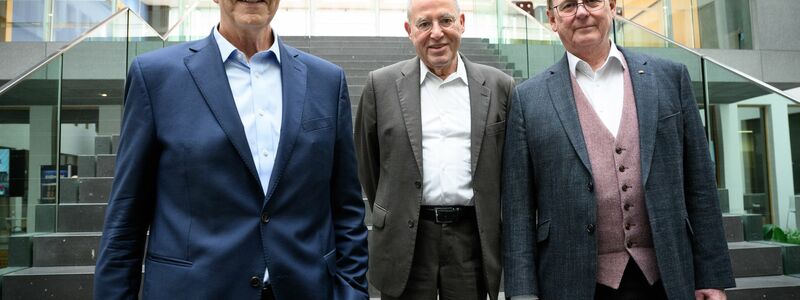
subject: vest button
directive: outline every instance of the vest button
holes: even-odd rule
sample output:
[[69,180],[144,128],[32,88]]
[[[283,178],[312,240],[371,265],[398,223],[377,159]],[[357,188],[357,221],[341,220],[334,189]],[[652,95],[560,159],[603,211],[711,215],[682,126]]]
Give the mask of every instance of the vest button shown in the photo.
[[595,230],[595,225],[593,224],[589,224],[587,225],[586,226],[586,230],[591,236]]
[[254,276],[250,279],[250,283],[251,287],[257,288],[260,287],[261,283],[262,282],[260,278],[256,276]]
[[634,243],[630,241],[629,240],[626,244],[627,249],[628,248],[632,248],[632,247]]
[[618,147],[615,149],[615,151],[617,154],[621,154],[623,150],[622,148]]
[[631,206],[633,205],[631,205],[626,203],[623,207],[625,211],[629,211]]
[[624,172],[626,168],[625,166],[620,166],[619,169],[620,172]]
[[629,186],[625,184],[621,187],[621,188],[623,192],[626,192],[629,188]]
[[415,180],[414,185],[417,189],[420,189],[422,185],[420,181],[416,181]]
[[630,230],[631,226],[631,224],[627,223],[624,225],[625,230]]

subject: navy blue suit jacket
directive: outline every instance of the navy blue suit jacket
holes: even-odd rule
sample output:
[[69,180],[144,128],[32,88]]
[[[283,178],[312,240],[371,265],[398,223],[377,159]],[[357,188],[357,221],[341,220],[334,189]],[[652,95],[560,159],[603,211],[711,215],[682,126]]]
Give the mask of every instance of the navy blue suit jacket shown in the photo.
[[144,299],[260,299],[261,289],[258,285],[267,266],[277,299],[367,299],[366,271],[367,265],[366,228],[363,223],[364,205],[358,180],[352,135],[351,111],[345,76],[340,67],[280,43],[283,95],[283,118],[278,152],[268,190],[262,189],[227,79],[217,44],[212,35],[202,40],[178,45],[141,55],[132,62],[126,84],[126,98],[116,172],[95,273],[94,290],[96,299],[135,299],[140,289],[143,258],[145,273],[141,288]]

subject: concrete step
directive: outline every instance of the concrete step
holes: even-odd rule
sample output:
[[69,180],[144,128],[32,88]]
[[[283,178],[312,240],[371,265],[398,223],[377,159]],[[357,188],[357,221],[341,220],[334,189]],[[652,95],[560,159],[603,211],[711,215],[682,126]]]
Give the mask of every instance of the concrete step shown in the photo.
[[113,177],[114,175],[116,158],[116,154],[100,154],[96,156],[96,166],[95,177]]
[[[416,55],[410,54],[365,54],[361,55],[357,54],[330,54],[328,55],[320,55],[321,58],[331,61],[348,61],[367,62],[388,61],[388,60],[397,62],[412,58]],[[484,55],[474,55],[468,58],[472,61],[477,62],[505,62],[507,58],[504,56],[500,56],[491,54],[487,55],[483,54]]]
[[783,275],[783,263],[781,255],[781,246],[760,243],[748,242],[735,242],[728,243],[729,251],[733,269],[734,277],[772,276],[773,275]]
[[739,242],[744,241],[744,229],[741,216],[737,215],[723,214],[723,226],[727,242]]
[[69,267],[37,267],[20,270],[3,276],[2,281],[2,299],[29,300],[49,299],[72,300],[79,300],[92,299],[93,279],[94,266],[71,266]]
[[732,300],[749,300],[758,299],[777,300],[800,299],[800,278],[779,275],[777,276],[745,277],[741,278],[736,278],[737,287],[726,290],[727,299]]
[[[352,47],[345,45],[341,45],[337,47],[327,47],[309,48],[307,52],[319,56],[338,54],[354,54],[358,55],[369,54],[408,55],[416,55],[416,49],[410,45],[407,47],[383,47],[379,46],[369,47]],[[500,50],[484,48],[465,48],[463,49],[459,49],[459,52],[465,55],[469,58],[473,55],[498,55]]]
[[107,203],[108,201],[113,181],[113,177],[90,177],[88,178],[65,178],[61,180],[61,196],[60,203]]
[[32,258],[34,267],[76,266],[81,266],[94,265],[98,251],[99,242],[101,236],[101,232],[88,232],[84,233],[54,233],[35,236],[32,238],[33,252]]
[[[304,42],[286,42],[290,45],[299,49],[307,48],[308,49],[320,48],[339,47],[345,45],[348,47],[360,48],[367,47],[410,47],[408,48],[414,47],[408,38],[403,40],[389,41],[374,41],[356,40],[334,41],[311,41],[310,43]],[[481,49],[496,48],[485,42],[473,41],[468,41],[462,40],[460,47],[462,49]]]
[[58,205],[58,217],[57,232],[99,232],[103,230],[104,221],[107,204],[103,203],[63,203]]
[[[330,61],[346,70],[344,71],[357,69],[366,70],[374,70],[397,63],[398,60],[363,61],[343,60]],[[473,61],[473,62],[482,64],[490,66],[499,69],[513,69],[513,63],[501,62],[497,60],[487,61]]]
[[95,136],[95,154],[115,154],[117,150],[119,143],[119,135],[111,135],[107,136]]

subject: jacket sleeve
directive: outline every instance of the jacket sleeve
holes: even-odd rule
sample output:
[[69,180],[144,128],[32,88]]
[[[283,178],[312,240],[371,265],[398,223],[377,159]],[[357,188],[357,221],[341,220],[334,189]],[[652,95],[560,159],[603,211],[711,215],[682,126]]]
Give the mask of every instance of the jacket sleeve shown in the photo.
[[538,294],[538,280],[536,272],[536,232],[535,219],[536,201],[533,189],[534,175],[527,135],[524,114],[524,108],[518,87],[513,91],[508,117],[502,167],[502,200],[503,247],[503,261],[505,281],[505,293],[506,297]]
[[721,214],[716,186],[714,165],[711,160],[704,127],[701,121],[698,108],[692,90],[690,78],[686,67],[682,65],[680,83],[681,102],[683,118],[683,129],[684,157],[683,162],[684,174],[684,193],[689,221],[689,229],[693,234],[692,246],[694,255],[695,289],[704,289],[708,288],[721,289],[735,286],[727,245],[724,235]]
[[368,299],[368,295],[366,275],[367,267],[367,229],[364,223],[365,209],[356,170],[357,165],[353,140],[352,121],[350,103],[345,76],[341,71],[339,93],[337,127],[335,146],[333,171],[331,181],[333,218],[337,253],[337,276],[340,282],[334,287],[335,293],[334,299]]
[[94,277],[94,298],[99,299],[137,299],[142,275],[142,265],[147,231],[152,219],[154,206],[155,165],[158,160],[158,151],[151,101],[139,60],[134,60],[129,71],[126,82],[126,93],[119,148],[116,161],[115,177],[107,209]]
[[374,205],[380,173],[380,152],[377,134],[377,122],[375,96],[373,82],[373,73],[370,72],[364,89],[363,89],[357,112],[355,134],[355,140],[357,145],[358,159],[358,174],[366,196],[370,205],[370,209]]

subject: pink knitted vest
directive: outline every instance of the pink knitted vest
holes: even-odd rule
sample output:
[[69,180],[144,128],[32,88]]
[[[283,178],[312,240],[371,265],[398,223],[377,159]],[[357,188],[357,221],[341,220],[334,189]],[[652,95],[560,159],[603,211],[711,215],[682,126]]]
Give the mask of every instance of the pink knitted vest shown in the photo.
[[598,283],[618,289],[629,258],[633,258],[635,262],[643,272],[648,282],[652,284],[659,279],[659,275],[641,180],[639,135],[637,111],[629,73],[626,65],[624,71],[624,93],[622,118],[616,139],[602,122],[573,76],[572,85],[581,126],[590,159],[597,204],[598,264],[597,277]]

